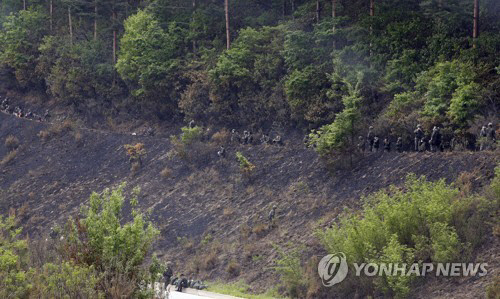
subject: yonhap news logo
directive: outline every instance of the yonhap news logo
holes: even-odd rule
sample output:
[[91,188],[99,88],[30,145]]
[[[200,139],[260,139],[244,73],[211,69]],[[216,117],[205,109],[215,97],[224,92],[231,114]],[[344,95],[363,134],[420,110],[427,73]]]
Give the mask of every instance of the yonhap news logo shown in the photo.
[[[355,271],[354,275],[358,277],[362,275],[369,277],[378,276],[422,276],[431,275],[449,277],[458,277],[456,276],[469,277],[475,276],[482,277],[487,275],[488,263],[462,263],[457,262],[453,263],[385,263],[352,263]],[[323,257],[318,264],[318,273],[325,287],[330,287],[341,282],[346,278],[349,268],[345,254],[341,252],[333,254],[330,254]]]
[[318,273],[322,280],[322,284],[326,287],[330,287],[334,285],[343,281],[347,277],[348,267],[346,257],[344,253],[340,252],[335,254],[330,254],[326,256],[321,259],[318,265]]

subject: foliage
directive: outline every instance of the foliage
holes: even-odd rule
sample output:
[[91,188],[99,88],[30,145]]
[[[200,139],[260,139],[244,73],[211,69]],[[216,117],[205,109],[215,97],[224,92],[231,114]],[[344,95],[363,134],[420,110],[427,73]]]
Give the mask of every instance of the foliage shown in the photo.
[[17,227],[17,223],[14,217],[12,216],[6,218],[0,217],[0,297],[5,298],[26,298],[32,286],[29,279],[30,272],[28,268],[28,252],[26,240],[20,239],[22,228]]
[[194,126],[193,128],[187,127],[182,127],[181,129],[182,133],[180,137],[181,142],[185,145],[188,145],[196,141],[200,140],[201,137],[203,132],[203,128],[199,126]]
[[238,37],[228,51],[220,56],[214,68],[209,71],[212,87],[211,99],[214,113],[220,118],[226,121],[235,122],[239,119],[250,120],[249,116],[259,114],[259,119],[250,124],[261,123],[265,121],[287,118],[287,111],[282,92],[279,87],[279,83],[285,72],[284,60],[281,54],[283,39],[283,27],[264,27],[259,30],[248,28],[241,30]]
[[143,143],[138,143],[134,145],[128,144],[123,146],[126,150],[127,154],[130,158],[131,161],[139,161],[142,157],[146,155],[146,150]]
[[152,245],[159,232],[150,221],[146,220],[144,215],[135,209],[137,203],[138,189],[134,189],[133,196],[129,201],[132,208],[131,216],[133,220],[121,225],[123,207],[125,202],[123,192],[124,184],[112,190],[106,189],[100,194],[94,192],[90,198],[89,204],[82,209],[83,218],[79,220],[69,220],[66,227],[65,251],[69,258],[75,261],[76,265],[93,266],[103,277],[100,282],[100,289],[109,295],[114,291],[129,291],[128,296],[139,292],[139,282],[148,278],[148,272],[144,267],[145,260],[148,255]]
[[[464,0],[448,2],[422,0],[402,1],[375,1],[375,16],[368,15],[368,4],[362,1],[338,2],[333,19],[330,1],[232,0],[229,10],[231,47],[226,49],[224,3],[210,0],[198,0],[191,6],[180,0],[136,1],[113,0],[97,1],[66,0],[62,1],[23,1],[5,0],[0,3],[0,40],[1,90],[11,90],[22,86],[27,91],[48,94],[62,104],[72,104],[85,113],[114,113],[117,107],[154,114],[162,120],[176,118],[196,119],[208,124],[270,128],[275,122],[309,130],[333,123],[336,117],[345,107],[342,99],[349,93],[343,81],[353,82],[359,71],[366,73],[358,93],[364,102],[359,108],[359,116],[367,123],[386,123],[399,132],[414,126],[418,120],[427,128],[440,122],[462,132],[467,131],[478,115],[487,118],[499,108],[500,75],[495,71],[500,64],[499,52],[500,4],[495,0],[480,1],[480,37],[471,39],[473,2]],[[52,3],[52,13],[44,13]],[[95,106],[106,108],[96,112]],[[340,74],[340,80],[331,74]],[[316,16],[316,3],[320,10]]]
[[93,266],[75,265],[67,261],[60,264],[45,263],[42,268],[36,270],[32,277],[33,288],[30,293],[30,296],[35,298],[104,298],[103,293],[96,289],[99,279],[99,277]]
[[18,83],[25,88],[30,84],[40,84],[40,78],[36,76],[34,69],[36,64],[36,60],[39,54],[38,48],[46,31],[46,16],[41,12],[34,9],[22,10],[15,14],[8,16],[3,24],[0,33],[0,65],[4,65],[13,69]]
[[287,252],[280,248],[275,246],[275,249],[279,252],[280,258],[276,260],[276,265],[274,268],[277,273],[281,276],[281,280],[286,288],[290,296],[294,298],[299,298],[304,297],[305,287],[306,287],[303,270],[301,265],[300,256],[300,250],[294,250]]
[[10,151],[16,150],[19,146],[19,139],[16,137],[12,135],[10,135],[6,137],[5,142],[5,147]]
[[349,94],[343,97],[342,101],[345,108],[341,112],[337,114],[333,123],[324,126],[309,135],[310,139],[309,144],[315,146],[316,151],[321,155],[324,156],[336,153],[340,153],[351,150],[353,145],[353,137],[356,131],[357,122],[360,120],[360,116],[359,107],[361,100],[359,93],[359,85],[353,86],[346,81],[349,90]]
[[124,24],[126,32],[121,40],[121,48],[118,60],[116,64],[116,69],[123,79],[127,82],[134,91],[134,95],[154,98],[164,103],[171,104],[175,104],[175,86],[179,81],[179,69],[181,65],[180,57],[184,46],[184,30],[174,23],[169,24],[168,28],[165,30],[161,27],[158,21],[153,14],[141,9],[135,14],[129,17]]
[[240,169],[244,172],[251,172],[255,169],[255,165],[250,162],[241,152],[236,152],[236,157],[239,163],[240,167]]
[[[418,178],[411,174],[406,181],[405,192],[392,186],[389,193],[381,191],[364,199],[363,214],[361,215],[345,213],[334,227],[318,234],[327,252],[344,252],[353,263],[374,262],[412,263],[420,261],[433,262],[449,262],[461,257],[467,258],[470,251],[480,245],[489,231],[487,221],[491,216],[492,202],[475,195],[467,197],[460,196],[457,188],[446,184],[443,180],[436,182],[426,181],[424,177]],[[404,297],[409,293],[411,277],[383,277],[371,280],[358,280],[361,285],[374,285],[380,290],[389,294],[393,293],[397,296]]]
[[46,36],[41,44],[39,48],[40,56],[37,61],[37,65],[36,70],[39,75],[44,77],[47,86],[48,92],[60,101],[67,103],[77,104],[86,99],[93,98],[108,98],[115,92],[111,78],[114,71],[113,66],[107,61],[105,48],[102,42],[98,41],[83,41],[69,45],[66,39],[55,36]]

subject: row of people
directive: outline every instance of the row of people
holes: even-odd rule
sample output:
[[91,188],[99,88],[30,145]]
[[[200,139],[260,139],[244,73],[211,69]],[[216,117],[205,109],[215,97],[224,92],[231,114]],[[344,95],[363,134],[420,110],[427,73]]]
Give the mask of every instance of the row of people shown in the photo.
[[[243,135],[242,136],[234,129],[232,129],[231,134],[231,143],[248,144],[254,144],[254,139],[253,135],[250,131],[246,130],[243,131]],[[266,144],[283,145],[283,141],[282,136],[278,134],[271,138],[270,135],[266,134],[262,134],[262,135],[258,141],[262,144]]]
[[18,117],[23,118],[40,121],[46,121],[50,118],[50,114],[48,109],[47,108],[43,116],[37,114],[33,112],[29,109],[25,111],[20,107],[18,106],[13,107],[9,105],[9,101],[8,98],[4,98],[0,103],[0,110],[7,114],[11,114]]
[[[434,126],[430,135],[428,137],[423,130],[421,125],[419,123],[414,131],[414,151],[421,152],[428,150],[432,152],[443,151],[444,149],[443,140],[440,128],[438,126]],[[366,139],[359,135],[357,147],[360,152],[364,152],[367,150],[370,152],[377,152],[381,146],[380,139],[373,131],[373,126],[370,126],[367,134]],[[496,139],[496,133],[492,123],[490,122],[487,126],[483,126],[478,137],[480,145],[479,150],[495,149]],[[391,140],[387,137],[382,141],[383,150],[389,152],[391,151]],[[402,137],[398,137],[396,143],[396,149],[399,153],[403,151],[403,141]],[[450,148],[454,148],[454,138],[452,138],[450,143]]]

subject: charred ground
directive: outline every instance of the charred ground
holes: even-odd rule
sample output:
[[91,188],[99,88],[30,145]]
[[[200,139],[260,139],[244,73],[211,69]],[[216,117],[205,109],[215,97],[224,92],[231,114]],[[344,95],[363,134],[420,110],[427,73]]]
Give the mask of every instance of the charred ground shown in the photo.
[[[0,113],[0,157],[5,157],[9,152],[3,143],[8,135],[16,136],[20,143],[12,160],[0,165],[0,210],[2,214],[15,212],[20,218],[27,234],[34,238],[45,238],[51,226],[64,224],[69,215],[77,215],[81,205],[86,203],[92,191],[100,191],[127,181],[127,189],[137,186],[141,187],[140,206],[151,212],[150,217],[162,232],[155,248],[159,256],[174,261],[177,270],[205,279],[246,280],[257,292],[280,281],[271,268],[277,255],[273,245],[285,246],[289,242],[306,245],[305,257],[324,254],[314,235],[314,231],[330,225],[345,207],[358,208],[362,196],[387,187],[392,184],[400,186],[408,174],[424,175],[431,180],[443,179],[452,183],[460,176],[467,177],[469,186],[476,190],[487,184],[493,176],[498,154],[493,152],[413,153],[372,153],[355,159],[353,168],[330,168],[313,150],[303,147],[301,132],[288,131],[284,146],[227,144],[227,139],[214,139],[208,134],[205,140],[187,148],[188,155],[183,158],[173,154],[173,145],[165,132],[152,137],[79,128],[75,123],[58,124],[40,123]],[[476,281],[437,281],[425,286],[436,297],[453,294],[459,289],[463,296],[480,295],[490,278],[486,277],[475,289]],[[129,161],[124,149],[124,144],[144,143],[147,152],[141,168],[135,173],[131,173]],[[492,272],[498,271],[498,239],[491,238],[478,255],[490,264]],[[242,174],[235,156],[236,150],[241,152],[257,167],[251,175]],[[277,227],[269,230],[267,226],[267,215],[272,205],[277,205]],[[228,145],[226,158],[219,158],[216,153],[220,143]]]

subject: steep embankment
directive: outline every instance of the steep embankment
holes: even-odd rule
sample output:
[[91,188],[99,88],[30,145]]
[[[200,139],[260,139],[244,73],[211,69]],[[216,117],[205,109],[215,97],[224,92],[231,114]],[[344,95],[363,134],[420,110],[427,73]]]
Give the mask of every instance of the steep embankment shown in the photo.
[[[161,236],[156,248],[158,254],[174,261],[176,268],[201,278],[244,279],[259,289],[275,283],[277,278],[269,268],[276,256],[273,244],[284,244],[290,241],[307,245],[307,255],[323,254],[312,233],[315,229],[329,225],[343,207],[357,207],[361,196],[393,184],[400,185],[408,173],[427,176],[431,180],[443,178],[452,183],[462,172],[472,172],[471,181],[473,188],[479,188],[491,180],[498,155],[492,152],[474,153],[468,152],[446,153],[380,153],[368,154],[356,162],[352,170],[329,170],[312,150],[304,148],[298,133],[289,133],[285,146],[243,145],[228,145],[226,159],[217,157],[217,145],[208,142],[190,149],[192,156],[187,161],[171,155],[172,146],[168,138],[139,136],[81,129],[63,130],[46,139],[38,136],[40,131],[49,131],[52,125],[17,118],[0,113],[0,157],[7,156],[7,149],[3,143],[8,134],[15,136],[21,141],[16,155],[10,162],[0,166],[0,211],[3,215],[11,209],[16,209],[31,236],[46,236],[51,225],[64,223],[69,215],[78,213],[80,205],[86,202],[92,190],[99,191],[126,181],[129,187],[141,186],[140,206],[152,211],[151,218],[161,230]],[[123,145],[143,142],[148,153],[141,168],[133,177]],[[239,150],[256,166],[255,173],[249,177],[241,174],[234,154]],[[277,205],[277,228],[267,230],[267,215],[272,205]]]

